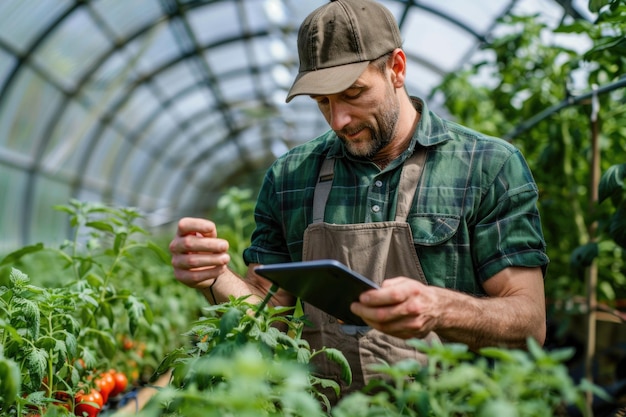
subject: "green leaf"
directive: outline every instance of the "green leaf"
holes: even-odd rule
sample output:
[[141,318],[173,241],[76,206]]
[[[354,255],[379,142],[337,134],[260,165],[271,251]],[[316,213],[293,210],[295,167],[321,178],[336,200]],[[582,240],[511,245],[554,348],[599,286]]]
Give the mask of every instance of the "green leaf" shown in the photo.
[[496,399],[487,402],[483,407],[481,407],[476,417],[491,417],[495,416],[500,417],[517,417],[520,415],[517,410],[515,405],[510,402],[503,399]]
[[221,319],[219,324],[220,332],[220,340],[225,340],[228,334],[232,332],[235,327],[238,326],[240,320],[243,314],[239,309],[233,308],[229,308],[224,314]]
[[86,226],[98,230],[111,233],[114,234],[115,232],[114,228],[108,223],[101,221],[91,221],[93,222],[88,222],[87,221]]
[[75,335],[65,330],[61,331],[65,336],[65,340],[64,338],[66,348],[69,355],[73,357],[77,354],[78,343]]
[[98,344],[104,354],[108,358],[112,358],[116,351],[116,343],[115,339],[112,334],[107,332],[101,331],[97,331],[96,334],[97,334]]
[[609,234],[616,243],[623,248],[626,248],[626,200],[624,200],[619,206],[616,212],[612,217],[610,223],[609,230]]
[[625,193],[624,181],[626,178],[626,164],[622,164],[618,165],[614,165],[610,167],[602,174],[599,185],[599,203],[603,202],[607,198],[615,196],[621,196]]
[[152,250],[159,258],[162,262],[169,265],[171,261],[171,259],[170,255],[159,246],[153,242],[149,240],[146,244],[148,248]]
[[146,310],[147,305],[136,297],[131,295],[127,299],[125,303],[125,307],[128,313],[129,325],[129,330],[132,336],[134,335],[138,327],[140,319],[144,317],[144,313]]
[[22,258],[23,256],[37,252],[38,252],[44,249],[43,243],[38,243],[33,245],[22,247],[22,248],[10,253],[6,256],[0,261],[0,266],[15,262]]
[[0,318],[0,328],[4,333],[10,335],[9,339],[19,344],[21,344],[23,340],[23,339],[14,327],[10,325],[4,320]]
[[12,360],[0,358],[0,398],[2,398],[3,402],[11,406],[20,392],[21,380],[21,374],[19,366],[14,362]]
[[173,367],[175,363],[181,359],[185,359],[189,357],[186,350],[184,347],[180,347],[171,352],[166,355],[158,366],[155,372],[158,375],[162,374],[166,372]]
[[577,247],[572,253],[570,259],[570,263],[574,268],[579,269],[583,269],[589,266],[598,255],[599,251],[597,242],[593,242]]
[[128,234],[126,233],[117,233],[115,237],[113,250],[114,249],[114,254],[118,254],[123,247],[126,242],[126,241]]
[[549,352],[549,356],[556,362],[559,363],[563,363],[573,357],[575,353],[575,348],[570,347],[568,348],[561,348],[553,350]]
[[26,358],[28,370],[31,376],[31,380],[34,381],[36,386],[39,386],[45,374],[47,364],[48,354],[45,350],[37,348],[32,348],[28,353]]
[[18,269],[14,268],[11,269],[10,278],[11,283],[14,287],[21,288],[22,288],[29,283],[30,280],[28,276]]
[[340,350],[333,348],[325,348],[324,352],[327,358],[328,359],[336,363],[340,366],[341,372],[341,379],[348,385],[352,383],[352,374],[351,369],[349,363],[346,358]]
[[26,299],[20,299],[16,300],[16,304],[19,308],[23,318],[25,321],[27,326],[27,330],[33,339],[37,339],[39,337],[40,325],[40,313],[39,306],[36,302]]
[[598,13],[602,7],[609,3],[609,0],[589,0],[588,6],[590,11],[593,13]]
[[107,302],[102,302],[99,306],[100,311],[103,317],[107,319],[109,326],[112,326],[114,322],[114,315],[113,310],[111,304]]

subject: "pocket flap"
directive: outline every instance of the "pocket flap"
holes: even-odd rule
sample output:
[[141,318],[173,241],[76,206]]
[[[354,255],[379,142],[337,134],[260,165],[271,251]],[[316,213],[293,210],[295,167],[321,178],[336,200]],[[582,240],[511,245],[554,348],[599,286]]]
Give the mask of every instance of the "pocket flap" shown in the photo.
[[460,223],[460,217],[452,215],[432,214],[413,215],[407,220],[410,223],[415,243],[428,246],[440,244],[449,239],[456,233]]

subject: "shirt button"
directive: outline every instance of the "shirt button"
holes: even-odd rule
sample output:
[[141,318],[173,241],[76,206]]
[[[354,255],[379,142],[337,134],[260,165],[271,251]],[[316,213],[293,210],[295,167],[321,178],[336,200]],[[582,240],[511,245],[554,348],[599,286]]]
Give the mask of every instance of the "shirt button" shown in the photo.
[[374,182],[375,186],[379,188],[382,187],[383,183],[381,180],[378,180]]
[[378,213],[381,209],[379,205],[373,205],[372,207],[372,211],[376,213]]

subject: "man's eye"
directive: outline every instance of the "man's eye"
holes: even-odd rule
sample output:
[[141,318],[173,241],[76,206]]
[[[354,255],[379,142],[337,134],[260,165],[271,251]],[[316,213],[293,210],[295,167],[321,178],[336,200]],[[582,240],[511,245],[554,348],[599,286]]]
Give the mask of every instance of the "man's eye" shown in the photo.
[[323,97],[316,97],[314,99],[318,105],[323,105],[327,104],[329,100],[327,98]]
[[349,90],[351,91],[346,91],[344,94],[345,99],[354,100],[352,99],[357,99],[361,94],[362,90]]

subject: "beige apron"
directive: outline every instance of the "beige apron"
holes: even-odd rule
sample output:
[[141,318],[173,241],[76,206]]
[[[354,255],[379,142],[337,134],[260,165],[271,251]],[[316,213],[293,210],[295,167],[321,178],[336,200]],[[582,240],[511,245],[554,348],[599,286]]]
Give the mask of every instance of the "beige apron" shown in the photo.
[[[379,284],[386,278],[405,276],[427,283],[415,250],[411,230],[406,221],[422,171],[426,153],[425,149],[420,148],[404,164],[397,194],[398,198],[395,221],[340,225],[324,223],[323,218],[326,202],[331,189],[334,170],[334,159],[324,159],[314,196],[313,222],[304,232],[303,260],[335,259]],[[344,325],[331,316],[309,304],[305,304],[305,314],[314,326],[304,326],[303,337],[310,343],[312,350],[330,346],[341,350],[350,364],[353,375],[353,384],[348,387],[339,380],[340,370],[338,365],[318,355],[314,359],[315,375],[337,381],[342,386],[342,395],[363,388],[371,379],[383,377],[367,369],[369,364],[378,363],[382,360],[388,363],[394,363],[405,358],[413,358],[425,364],[426,357],[406,344],[404,340],[384,334],[367,326]],[[338,401],[330,391],[325,391],[332,403]],[[426,339],[438,338],[432,332]],[[341,288],[329,288],[328,291],[341,291]]]

